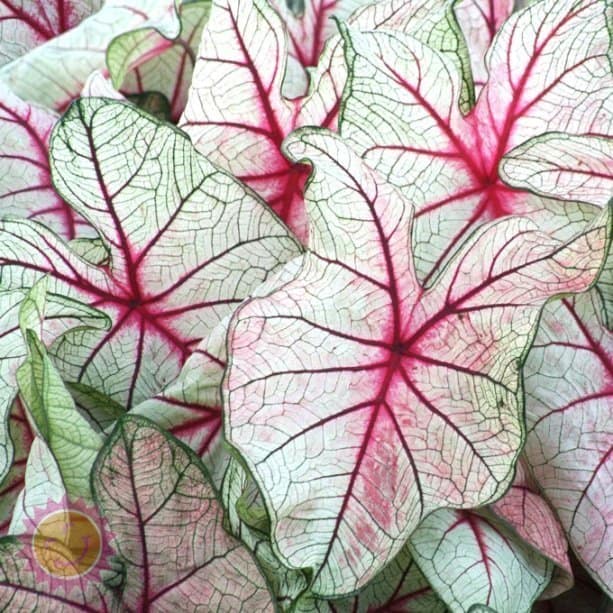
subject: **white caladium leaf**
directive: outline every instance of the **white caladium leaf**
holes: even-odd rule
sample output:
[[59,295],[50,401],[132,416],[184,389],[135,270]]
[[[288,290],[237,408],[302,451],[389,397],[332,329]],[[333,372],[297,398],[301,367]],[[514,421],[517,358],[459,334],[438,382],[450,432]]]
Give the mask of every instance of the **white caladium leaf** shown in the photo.
[[447,609],[444,603],[438,596],[411,556],[408,546],[405,546],[386,568],[357,595],[343,600],[328,601],[329,610],[333,613],[384,613],[390,611],[397,613],[445,613]]
[[[289,100],[284,97],[282,88],[288,54],[288,45],[282,20],[266,0],[217,0],[213,5],[211,19],[204,32],[186,109],[179,123],[190,136],[198,150],[245,182],[263,197],[274,210],[296,233],[301,240],[306,241],[307,224],[302,193],[306,172],[302,167],[289,163],[280,151],[282,140],[295,128],[306,125],[335,127],[346,73],[339,35],[330,44],[315,75],[312,91],[306,100]],[[431,2],[407,0],[389,1],[365,8],[355,16],[356,28],[392,27],[418,32],[421,37],[456,58],[460,58],[461,35],[448,5],[444,1]],[[300,34],[303,45],[319,45],[317,20],[308,19],[302,26],[313,25],[316,31]],[[308,10],[334,10],[347,2],[343,1],[323,4],[316,0]],[[296,48],[292,24],[288,25],[290,58]]]
[[224,531],[222,525],[223,511],[207,478],[206,472],[195,453],[144,417],[127,416],[121,419],[102,450],[94,468],[93,485],[97,501],[114,537],[113,545],[126,568],[125,581],[121,595],[122,606],[129,610],[167,610],[274,611],[272,600],[264,579],[247,549]]
[[296,611],[295,602],[308,587],[307,577],[302,571],[290,569],[283,565],[273,551],[268,533],[269,529],[268,519],[258,490],[238,460],[230,458],[222,481],[221,498],[226,514],[226,520],[230,533],[242,542],[255,555],[261,569],[268,581],[278,607],[283,611]]
[[5,535],[9,529],[12,519],[17,497],[24,483],[30,449],[34,439],[34,435],[26,417],[22,403],[17,399],[13,404],[8,423],[9,436],[13,447],[13,456],[11,466],[0,486],[0,536]]
[[174,0],[131,0],[107,0],[101,10],[84,20],[76,27],[50,40],[0,68],[0,81],[6,84],[21,98],[58,110],[63,109],[73,98],[77,97],[90,73],[105,66],[107,49],[114,38],[124,33],[137,31],[141,37],[147,29],[154,29],[166,38],[172,39],[178,37],[180,26]]
[[53,346],[52,354],[66,382],[85,384],[128,408],[155,394],[176,377],[185,359],[201,340],[277,266],[300,252],[297,242],[266,206],[234,179],[210,164],[196,152],[185,135],[171,126],[160,123],[131,106],[116,101],[84,99],[74,104],[63,118],[52,140],[52,168],[54,183],[71,205],[92,223],[99,232],[110,253],[110,264],[97,266],[85,261],[49,230],[27,221],[5,221],[0,224],[0,256],[1,286],[27,285],[47,273],[51,288],[103,310],[112,320],[111,328],[103,333],[84,331],[67,336]]
[[422,288],[414,274],[411,247],[411,205],[391,186],[381,181],[342,141],[329,132],[304,129],[289,139],[286,149],[294,161],[310,160],[316,167],[306,192],[310,218],[311,247],[294,279],[263,297],[253,298],[238,309],[229,330],[230,360],[224,385],[227,404],[225,435],[243,456],[262,491],[271,518],[274,541],[284,563],[293,568],[314,568],[313,592],[327,598],[345,594],[365,584],[395,556],[423,516],[439,506],[471,507],[482,505],[502,495],[512,480],[513,465],[523,441],[519,365],[527,350],[545,300],[558,293],[583,291],[595,281],[608,245],[606,215],[565,245],[541,232],[528,219],[508,218],[477,230],[428,291]]
[[551,508],[538,492],[537,488],[531,484],[528,476],[524,457],[518,463],[514,482],[504,496],[484,511],[486,520],[491,512],[501,519],[525,542],[542,555],[546,556],[557,565],[554,571],[556,578],[555,584],[550,584],[543,593],[543,597],[551,598],[571,588],[573,584],[573,577],[571,565],[568,555],[568,544],[561,525]]
[[333,17],[342,21],[346,20],[354,11],[364,4],[369,4],[368,0],[319,0],[292,2],[284,0],[269,0],[282,19],[286,29],[288,42],[286,71],[283,86],[283,95],[289,98],[301,97],[307,93],[309,78],[307,69],[317,65],[326,41],[336,33],[336,27]]
[[[43,278],[30,289],[17,289],[6,291],[0,291],[0,468],[0,482],[4,482],[13,460],[13,441],[8,427],[9,415],[18,387],[16,377],[17,370],[26,359],[29,353],[21,331],[26,328],[37,330],[43,339],[46,345],[50,345],[72,330],[108,328],[109,319],[101,313],[63,296],[46,293],[46,282]],[[19,459],[23,459],[27,453],[27,449],[23,449],[22,444],[29,438],[20,412],[17,408],[12,415],[16,422],[11,429],[18,447]]]
[[582,201],[605,206],[613,195],[613,142],[611,138],[591,135],[573,135],[561,133],[549,133],[542,136],[534,138],[510,151],[503,159],[500,168],[501,178],[510,185],[522,189],[528,189],[542,195],[563,199]]
[[94,430],[77,410],[73,400],[63,383],[44,346],[30,329],[26,333],[29,356],[17,372],[20,396],[33,419],[37,432],[47,443],[58,464],[68,495],[74,498],[91,500],[90,477],[91,467],[102,445],[103,437]]
[[575,553],[597,582],[607,591],[613,584],[613,564],[610,558],[611,529],[612,451],[613,424],[610,410],[613,392],[613,335],[604,328],[602,304],[596,291],[552,303],[545,309],[535,341],[524,368],[528,433],[526,445],[526,455],[536,480],[556,510]]
[[57,0],[53,2],[41,2],[37,0],[1,0],[0,5],[0,66],[23,55],[30,50],[74,27],[101,7],[103,0]]
[[7,537],[0,539],[0,608],[4,610],[29,611],[51,611],[59,613],[72,613],[76,611],[91,613],[104,613],[114,610],[112,592],[101,582],[92,580],[87,575],[79,576],[70,556],[63,558],[59,550],[54,552],[56,563],[61,564],[68,574],[73,567],[75,577],[50,577],[41,567],[33,551],[32,542],[33,534]]
[[510,16],[514,8],[514,0],[459,0],[454,3],[454,11],[468,45],[471,67],[475,88],[479,91],[487,81],[488,75],[485,60],[485,55],[502,23]]
[[546,587],[552,576],[553,564],[517,539],[504,526],[470,511],[441,509],[425,518],[409,539],[409,549],[422,571],[452,613],[478,610],[470,607],[482,605],[497,613],[529,613],[534,602]]
[[210,0],[204,0],[195,2],[182,3],[179,9],[181,32],[176,39],[170,40],[153,28],[144,32],[130,32],[116,38],[109,47],[107,54],[107,64],[114,86],[129,97],[153,92],[164,97],[168,105],[169,120],[177,122],[186,105],[188,90],[204,25],[207,21],[210,7]]
[[0,175],[2,179],[0,187],[0,216],[14,215],[22,217],[26,216],[46,224],[67,239],[73,239],[78,234],[82,235],[87,225],[62,199],[54,190],[51,181],[48,159],[49,137],[58,117],[53,113],[21,100],[4,85],[0,83]]
[[144,401],[133,408],[131,413],[143,415],[157,423],[177,438],[191,447],[202,460],[212,477],[214,486],[218,488],[224,473],[226,463],[223,458],[220,459],[222,403],[220,388],[226,363],[226,352],[225,345],[228,320],[224,319],[200,344],[189,357],[176,380],[153,397]]
[[282,140],[294,129],[298,103],[286,101],[281,92],[287,52],[287,45],[281,19],[266,0],[215,0],[212,5],[211,18],[203,34],[187,105],[179,125],[187,132],[199,151],[243,181],[260,194],[301,239],[305,239],[306,223],[303,207],[295,202],[301,202],[305,171],[287,162],[280,151]]
[[[531,214],[534,196],[513,190],[501,182],[497,166],[506,152],[530,138],[547,131],[606,134],[609,129],[613,76],[607,55],[609,40],[604,0],[544,0],[512,15],[500,30],[487,57],[489,79],[469,117],[463,116],[459,110],[460,74],[445,56],[402,33],[361,33],[351,30],[346,33],[346,56],[351,69],[345,94],[340,132],[366,161],[407,194],[416,206],[416,258],[420,276],[428,280],[470,228],[479,222],[508,214]],[[569,91],[580,91],[568,103]]]
[[32,441],[27,458],[23,490],[19,494],[8,532],[12,535],[26,534],[29,528],[36,523],[38,513],[42,509],[68,509],[68,500],[66,491],[58,464],[45,441],[37,436]]

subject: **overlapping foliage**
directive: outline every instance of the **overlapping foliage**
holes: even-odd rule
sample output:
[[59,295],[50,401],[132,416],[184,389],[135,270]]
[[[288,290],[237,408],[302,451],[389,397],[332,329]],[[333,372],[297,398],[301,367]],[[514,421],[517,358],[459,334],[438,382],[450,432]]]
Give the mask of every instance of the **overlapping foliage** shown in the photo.
[[[613,9],[607,0],[538,0],[520,8],[507,0],[348,0],[18,1],[0,1],[0,604],[3,610],[413,611],[540,611],[541,601],[571,598],[582,607],[611,596],[613,322]],[[48,514],[75,510],[94,519],[100,540],[96,563],[86,568],[67,531],[47,540],[44,564],[36,536]],[[590,593],[572,587],[579,564],[589,574]]]

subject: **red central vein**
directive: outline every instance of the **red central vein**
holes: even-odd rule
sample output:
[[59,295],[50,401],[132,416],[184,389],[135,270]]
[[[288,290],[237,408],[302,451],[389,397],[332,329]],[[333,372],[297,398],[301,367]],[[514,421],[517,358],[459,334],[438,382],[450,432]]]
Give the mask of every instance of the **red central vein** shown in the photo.
[[[33,15],[27,12],[20,7],[18,7],[8,0],[1,0],[0,3],[7,7],[14,15],[14,19],[18,19],[25,23],[39,34],[48,39],[55,37],[56,33],[51,28],[46,26],[41,22],[33,18]],[[9,19],[9,17],[3,17],[2,20]]]

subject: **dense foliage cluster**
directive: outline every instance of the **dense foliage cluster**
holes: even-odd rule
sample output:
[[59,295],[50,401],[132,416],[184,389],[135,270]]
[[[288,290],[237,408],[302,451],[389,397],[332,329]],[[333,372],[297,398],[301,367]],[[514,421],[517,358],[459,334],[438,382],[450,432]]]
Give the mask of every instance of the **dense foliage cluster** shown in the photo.
[[0,610],[87,611],[497,612],[556,611],[566,597],[582,612],[605,606],[612,593],[613,293],[613,5],[607,0],[449,0],[293,0],[0,0]]

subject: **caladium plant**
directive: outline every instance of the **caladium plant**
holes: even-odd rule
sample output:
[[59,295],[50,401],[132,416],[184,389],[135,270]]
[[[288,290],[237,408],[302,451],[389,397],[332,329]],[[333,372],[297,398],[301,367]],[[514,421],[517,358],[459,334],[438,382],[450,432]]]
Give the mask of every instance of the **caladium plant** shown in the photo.
[[[0,1],[0,565],[0,608],[105,611],[181,610],[331,612],[505,612],[555,611],[559,595],[575,594],[585,610],[611,589],[611,439],[613,280],[611,201],[613,195],[611,9],[606,0],[384,0],[369,5],[361,0],[67,1],[47,3]],[[583,591],[569,592],[578,573]]]

